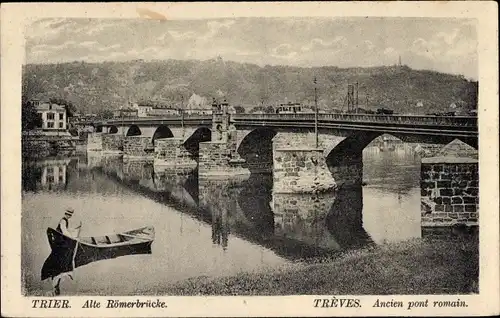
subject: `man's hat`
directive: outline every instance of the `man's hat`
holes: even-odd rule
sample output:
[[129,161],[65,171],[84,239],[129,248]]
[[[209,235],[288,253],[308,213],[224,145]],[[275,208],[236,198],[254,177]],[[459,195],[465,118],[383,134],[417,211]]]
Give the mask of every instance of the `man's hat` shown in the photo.
[[75,211],[71,208],[67,208],[65,212],[65,215],[72,216],[74,212]]

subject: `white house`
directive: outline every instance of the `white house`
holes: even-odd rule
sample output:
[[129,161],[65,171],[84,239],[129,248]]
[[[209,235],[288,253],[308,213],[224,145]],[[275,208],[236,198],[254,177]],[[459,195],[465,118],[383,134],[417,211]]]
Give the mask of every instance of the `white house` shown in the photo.
[[42,129],[49,131],[67,131],[68,127],[68,122],[67,115],[66,106],[48,102],[44,102],[37,100],[30,101],[34,107],[42,120]]
[[131,107],[137,110],[137,116],[140,117],[148,117],[148,113],[154,108],[152,106],[142,105],[141,105],[137,103],[132,103]]

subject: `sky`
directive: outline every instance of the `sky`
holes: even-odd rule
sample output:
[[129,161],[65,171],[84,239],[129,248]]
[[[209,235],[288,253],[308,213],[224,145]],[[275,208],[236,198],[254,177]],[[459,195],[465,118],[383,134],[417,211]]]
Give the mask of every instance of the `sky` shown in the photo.
[[108,61],[186,59],[206,60],[220,57],[226,60],[263,65],[288,65],[305,67],[326,66],[351,67],[365,67],[397,64],[400,56],[403,64],[415,69],[425,69],[460,75],[477,80],[478,74],[478,63],[476,21],[472,19],[438,18],[298,18],[245,18],[193,20],[97,19],[55,18],[35,21],[25,29],[26,47],[26,63],[55,63],[76,61],[97,62]]

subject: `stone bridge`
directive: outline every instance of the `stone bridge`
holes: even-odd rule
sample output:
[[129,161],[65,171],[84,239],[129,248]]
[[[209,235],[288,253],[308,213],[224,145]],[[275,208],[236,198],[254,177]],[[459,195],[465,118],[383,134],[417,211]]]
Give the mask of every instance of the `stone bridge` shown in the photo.
[[[457,139],[477,150],[478,140],[477,117],[450,117],[352,114],[318,114],[316,119],[315,114],[229,114],[225,109],[213,108],[213,115],[189,115],[160,118],[143,118],[107,121],[95,124],[100,132],[89,137],[88,149],[106,152],[122,152],[125,158],[147,158],[153,161],[155,166],[178,169],[198,166],[200,176],[217,177],[258,172],[272,172],[274,179],[273,192],[278,193],[295,192],[315,192],[329,189],[346,184],[358,184],[362,182],[362,151],[372,141],[383,134],[390,134],[408,143],[412,143],[425,157],[433,156],[444,146]],[[317,122],[317,135],[314,130]]]

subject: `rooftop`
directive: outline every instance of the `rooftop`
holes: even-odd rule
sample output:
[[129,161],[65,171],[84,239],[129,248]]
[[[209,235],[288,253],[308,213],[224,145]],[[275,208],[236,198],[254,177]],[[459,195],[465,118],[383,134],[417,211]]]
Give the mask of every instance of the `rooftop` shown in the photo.
[[41,102],[40,104],[35,106],[37,110],[58,110],[62,111],[66,110],[66,106],[53,103],[45,102]]

